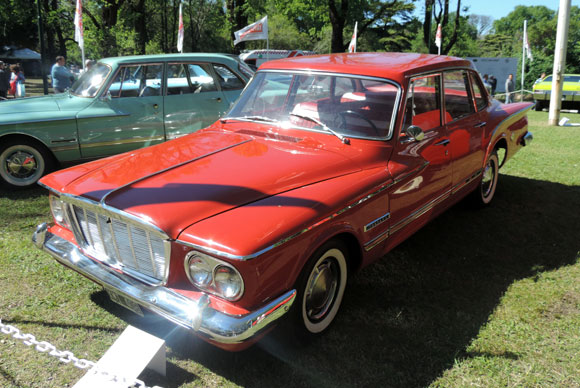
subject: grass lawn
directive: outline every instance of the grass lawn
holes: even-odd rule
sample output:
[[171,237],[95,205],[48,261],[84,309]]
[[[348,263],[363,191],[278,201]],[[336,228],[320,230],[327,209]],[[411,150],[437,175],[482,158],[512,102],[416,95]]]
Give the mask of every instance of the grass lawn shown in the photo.
[[[278,330],[250,349],[240,353],[227,353],[211,346],[182,329],[161,320],[145,320],[112,303],[98,286],[60,265],[33,246],[29,239],[36,225],[49,219],[49,209],[44,189],[0,193],[0,319],[72,353],[79,357],[97,361],[129,323],[166,339],[168,347],[167,378],[148,372],[142,377],[148,385],[158,384],[167,387],[271,387],[275,386],[310,387],[580,387],[580,135],[580,127],[549,127],[547,112],[530,112],[530,128],[536,138],[530,147],[523,148],[501,171],[498,191],[491,207],[475,212],[461,203],[447,211],[382,259],[352,277],[338,319],[328,333],[307,346],[295,346]],[[72,387],[83,373],[0,333],[0,387]],[[562,113],[573,121],[580,121],[580,114]]]

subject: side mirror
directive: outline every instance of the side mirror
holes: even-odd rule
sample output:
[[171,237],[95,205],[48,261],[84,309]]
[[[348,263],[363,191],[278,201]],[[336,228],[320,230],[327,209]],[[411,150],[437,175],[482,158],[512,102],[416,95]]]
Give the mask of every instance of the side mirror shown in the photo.
[[402,138],[401,143],[408,143],[416,141],[418,142],[423,140],[425,136],[424,132],[423,131],[420,127],[415,125],[411,125],[406,129],[402,133],[407,136],[403,140]]
[[107,91],[106,93],[102,95],[100,99],[103,101],[111,101],[112,99],[112,97],[110,91]]

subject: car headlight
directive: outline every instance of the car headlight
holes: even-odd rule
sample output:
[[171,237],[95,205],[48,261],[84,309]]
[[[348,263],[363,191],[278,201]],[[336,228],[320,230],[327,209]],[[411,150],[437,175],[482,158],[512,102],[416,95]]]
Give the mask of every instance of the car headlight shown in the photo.
[[70,229],[69,225],[66,218],[65,209],[65,205],[63,202],[56,194],[50,193],[49,198],[50,206],[53,217],[56,223],[68,229]]
[[242,278],[238,271],[232,266],[208,255],[198,252],[191,252],[186,256],[185,263],[185,269],[187,276],[191,283],[201,290],[211,293],[229,301],[233,301],[237,300],[242,296],[244,287]]

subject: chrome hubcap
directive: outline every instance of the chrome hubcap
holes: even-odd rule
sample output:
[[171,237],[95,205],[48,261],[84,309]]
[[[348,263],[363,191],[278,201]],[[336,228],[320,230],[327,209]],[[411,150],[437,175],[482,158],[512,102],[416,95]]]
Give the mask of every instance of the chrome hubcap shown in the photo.
[[16,151],[7,157],[6,162],[6,171],[12,176],[20,179],[29,177],[35,174],[38,166],[35,158],[33,154],[23,151]]
[[336,262],[330,259],[326,259],[315,268],[312,273],[306,291],[306,311],[308,318],[314,321],[322,319],[327,313],[335,300],[339,277],[339,273]]
[[493,183],[495,174],[495,168],[494,164],[490,161],[488,161],[488,162],[483,173],[482,182],[481,184],[482,194],[485,198],[486,197],[490,194],[493,187]]

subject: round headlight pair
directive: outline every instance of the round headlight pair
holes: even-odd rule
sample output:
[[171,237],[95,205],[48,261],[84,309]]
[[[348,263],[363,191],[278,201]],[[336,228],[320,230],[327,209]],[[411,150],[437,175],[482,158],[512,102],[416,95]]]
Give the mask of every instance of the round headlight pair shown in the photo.
[[234,301],[239,299],[243,292],[243,281],[237,270],[233,267],[210,256],[196,252],[188,255],[185,262],[185,268],[187,276],[192,283],[201,290],[206,291],[230,301]]

